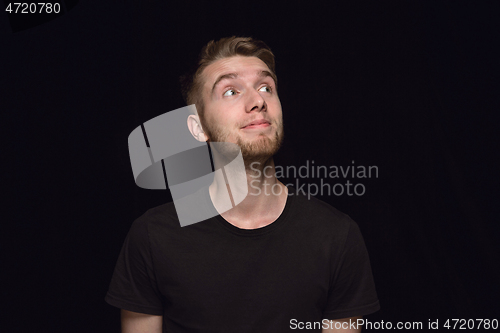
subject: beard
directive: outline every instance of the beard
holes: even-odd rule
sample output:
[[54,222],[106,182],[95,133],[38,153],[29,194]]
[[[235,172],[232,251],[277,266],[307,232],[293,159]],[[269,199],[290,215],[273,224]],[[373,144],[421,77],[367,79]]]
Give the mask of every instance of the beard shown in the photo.
[[242,152],[242,156],[245,161],[255,161],[264,160],[269,158],[276,154],[281,146],[283,139],[282,132],[276,131],[273,138],[266,137],[264,133],[260,133],[256,139],[252,140],[244,140],[239,135],[237,138],[237,143],[240,148]]
[[[278,121],[274,121],[273,124],[276,129],[274,136],[271,138],[267,136],[263,131],[257,134],[256,138],[250,139],[245,139],[239,134],[236,135],[236,144],[240,147],[245,165],[248,165],[253,162],[264,162],[277,153],[282,144],[284,136],[282,117]],[[208,137],[210,142],[226,142],[230,134],[230,131],[213,124],[208,125],[208,122],[204,122],[207,123],[204,127],[205,133]],[[233,154],[227,152],[222,154],[224,155],[229,156]]]

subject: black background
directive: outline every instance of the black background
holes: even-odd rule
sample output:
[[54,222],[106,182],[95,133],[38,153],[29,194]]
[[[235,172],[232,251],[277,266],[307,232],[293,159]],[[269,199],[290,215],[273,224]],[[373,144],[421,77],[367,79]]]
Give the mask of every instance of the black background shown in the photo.
[[422,321],[426,327],[428,320],[498,318],[499,263],[497,114],[499,110],[499,1],[449,2],[394,1],[332,2],[327,5],[313,2],[218,2],[184,1],[182,5],[168,1],[103,1],[94,3],[73,1],[66,13],[44,24],[14,32],[4,10],[0,15],[1,42],[2,184],[4,214],[1,236],[2,315],[1,332],[119,332],[119,311],[103,301],[122,243],[133,220],[150,208],[171,200],[169,191],[146,190],[135,186],[126,143],[130,132],[148,119],[184,106],[177,78],[191,66],[202,46],[210,40],[233,35],[250,36],[265,41],[275,53],[285,128],[285,144],[275,158],[277,165],[298,167],[313,159],[316,166],[377,165],[379,170],[378,178],[351,180],[367,186],[363,196],[317,196],[349,215],[359,224],[369,251],[382,310],[367,317],[370,321]]

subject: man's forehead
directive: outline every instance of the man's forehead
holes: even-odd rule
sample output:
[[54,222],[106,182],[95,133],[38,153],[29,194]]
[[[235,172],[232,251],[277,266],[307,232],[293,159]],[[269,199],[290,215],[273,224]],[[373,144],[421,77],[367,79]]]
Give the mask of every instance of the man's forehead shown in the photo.
[[268,76],[267,72],[270,72],[269,68],[263,61],[256,57],[250,57],[237,56],[233,57],[221,59],[211,64],[202,72],[205,79],[205,85],[212,86],[220,77],[224,76],[224,78],[233,78],[247,76]]

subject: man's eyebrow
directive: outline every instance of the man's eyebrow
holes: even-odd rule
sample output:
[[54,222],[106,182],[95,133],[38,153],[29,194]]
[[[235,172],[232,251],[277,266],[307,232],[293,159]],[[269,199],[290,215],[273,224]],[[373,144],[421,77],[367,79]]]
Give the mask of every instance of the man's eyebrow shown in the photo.
[[228,79],[233,79],[237,77],[239,75],[236,73],[227,73],[229,74],[225,74],[218,77],[214,84],[212,88],[212,94],[215,89],[217,85],[221,80]]
[[270,77],[274,80],[275,80],[275,76],[270,72],[266,70],[261,70],[260,72],[259,70],[258,76],[263,77]]

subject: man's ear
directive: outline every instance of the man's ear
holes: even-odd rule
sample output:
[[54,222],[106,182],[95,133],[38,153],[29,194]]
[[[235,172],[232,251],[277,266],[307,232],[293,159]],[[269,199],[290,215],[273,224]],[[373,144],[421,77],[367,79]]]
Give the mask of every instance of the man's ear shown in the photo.
[[195,139],[201,142],[206,142],[208,139],[203,130],[201,124],[199,117],[196,115],[189,115],[187,119],[187,125],[191,134],[192,134]]

